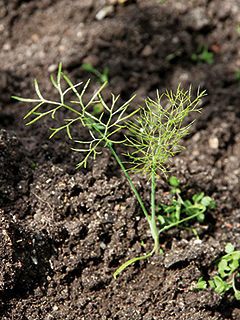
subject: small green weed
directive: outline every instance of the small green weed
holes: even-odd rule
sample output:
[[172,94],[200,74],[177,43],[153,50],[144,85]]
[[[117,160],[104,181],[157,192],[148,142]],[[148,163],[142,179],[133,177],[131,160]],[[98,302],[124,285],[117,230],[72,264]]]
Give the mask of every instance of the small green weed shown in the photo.
[[[168,170],[169,166],[166,162],[170,162],[172,157],[184,148],[181,144],[182,138],[187,135],[193,122],[183,125],[184,119],[192,112],[200,112],[197,106],[206,92],[197,92],[197,97],[192,100],[190,90],[185,91],[179,86],[175,94],[167,91],[159,97],[158,91],[156,101],[149,98],[145,101],[145,107],[140,107],[133,112],[129,112],[128,107],[134,96],[120,106],[116,105],[119,97],[113,96],[109,107],[102,98],[101,92],[106,84],[105,82],[92,96],[88,102],[84,103],[83,98],[90,81],[85,84],[80,92],[76,89],[83,83],[73,85],[69,78],[62,72],[62,66],[60,62],[56,81],[51,75],[52,83],[59,93],[60,99],[56,101],[45,99],[40,92],[37,80],[35,80],[35,89],[39,99],[29,99],[13,96],[17,100],[24,102],[36,104],[24,118],[30,117],[29,125],[46,116],[50,116],[54,120],[56,114],[61,107],[67,109],[73,114],[70,119],[62,119],[63,125],[56,128],[50,128],[52,132],[50,138],[62,130],[66,130],[69,139],[73,139],[71,133],[72,125],[77,124],[85,128],[89,135],[88,141],[75,140],[81,146],[72,150],[85,153],[85,157],[76,167],[86,166],[90,155],[95,159],[101,153],[104,147],[109,148],[126,177],[148,222],[154,242],[154,246],[151,252],[143,256],[134,258],[126,262],[114,273],[114,278],[128,266],[136,261],[147,258],[154,254],[160,252],[159,233],[195,217],[201,218],[206,206],[210,204],[202,194],[193,199],[194,203],[190,204],[179,200],[178,182],[176,178],[169,180],[178,199],[173,204],[176,209],[171,221],[165,218],[161,230],[157,227],[155,195],[156,177],[160,170],[164,175]],[[129,175],[129,171],[133,174],[141,171],[151,182],[151,213],[149,213],[142,200]],[[129,159],[128,163],[133,165],[127,170],[114,149],[114,145],[119,143],[132,148],[125,154]],[[66,103],[66,95],[71,90],[76,96],[77,100]],[[126,133],[124,140],[119,141],[115,134],[124,128]],[[187,217],[180,220],[179,206],[183,206]],[[61,81],[62,77],[69,86],[66,90],[62,91]],[[95,106],[101,106],[100,110],[91,111]],[[47,110],[40,107],[47,105]]]
[[236,25],[235,27],[235,31],[239,34],[237,35],[240,35],[240,26],[238,25]]
[[183,54],[184,50],[182,49],[179,50],[166,56],[166,60],[169,61],[170,61],[176,58],[177,57],[181,57]]
[[198,64],[206,63],[210,65],[213,65],[214,63],[214,55],[213,53],[208,51],[209,48],[208,45],[202,46],[200,43],[197,48],[197,52],[196,54],[192,54],[191,59]]
[[201,277],[198,281],[196,285],[193,289],[205,289],[209,286],[215,289],[215,291],[223,295],[227,292],[232,288],[234,292],[234,295],[237,300],[240,300],[240,291],[236,287],[236,277],[240,277],[238,270],[240,261],[240,251],[234,251],[234,247],[231,243],[227,243],[225,250],[226,254],[218,260],[218,270],[219,276],[217,275],[213,277],[213,280],[206,281]]
[[[192,198],[192,203],[189,199],[184,201],[180,195],[181,191],[179,188],[179,180],[173,176],[169,179],[169,183],[172,187],[171,194],[172,192],[173,197],[171,201],[173,205],[169,206],[162,204],[158,205],[158,210],[159,214],[157,215],[160,225],[160,230],[164,229],[165,230],[174,226],[184,223],[184,228],[192,231],[199,240],[199,237],[196,230],[192,228],[189,228],[186,222],[191,219],[195,217],[198,221],[203,222],[205,218],[205,212],[208,206],[211,210],[215,208],[215,202],[209,196],[205,196],[204,191],[200,194],[195,194]],[[182,220],[182,215],[183,213],[186,217]]]
[[240,71],[237,71],[235,74],[236,79],[238,83],[240,89]]
[[88,71],[92,73],[98,77],[98,80],[95,82],[103,83],[104,85],[104,83],[108,82],[108,77],[109,69],[108,67],[104,68],[103,73],[101,73],[95,68],[94,68],[90,62],[84,63],[86,64],[81,65],[80,69],[82,69]]
[[35,163],[31,163],[30,167],[33,171],[36,167],[36,164]]

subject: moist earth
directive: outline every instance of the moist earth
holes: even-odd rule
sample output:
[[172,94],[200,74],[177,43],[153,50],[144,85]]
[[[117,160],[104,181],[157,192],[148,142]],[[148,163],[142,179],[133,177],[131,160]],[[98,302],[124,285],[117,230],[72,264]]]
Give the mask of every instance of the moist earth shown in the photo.
[[[231,290],[223,297],[210,288],[198,291],[190,288],[202,277],[210,279],[217,274],[216,260],[223,255],[226,243],[230,242],[240,251],[240,161],[239,75],[240,63],[240,4],[238,0],[220,1],[195,0],[191,1],[121,0],[29,0],[0,0],[0,202],[0,316],[4,320],[56,319],[152,319],[240,319],[240,307]],[[175,92],[179,84],[195,96],[198,88],[207,92],[201,103],[202,112],[196,115],[196,120],[184,142],[185,149],[173,159],[171,174],[179,179],[183,197],[189,200],[193,194],[203,192],[217,202],[215,209],[207,212],[203,224],[193,220],[190,225],[198,231],[200,243],[191,231],[174,228],[161,234],[160,240],[163,253],[135,263],[114,279],[112,274],[125,260],[150,252],[153,245],[147,222],[124,176],[110,152],[106,150],[94,160],[90,160],[86,168],[74,169],[84,156],[69,149],[74,145],[63,132],[49,140],[49,127],[57,126],[61,119],[43,119],[27,127],[23,118],[31,108],[30,104],[14,101],[12,95],[30,98],[36,97],[33,78],[37,78],[43,97],[59,99],[51,84],[50,74],[56,75],[60,60],[63,65],[63,72],[75,83],[90,79],[89,95],[99,88],[96,76],[79,68],[83,63],[90,62],[99,71],[109,68],[109,84],[104,90],[104,98],[110,103],[111,94],[120,95],[120,103],[137,94],[129,109],[134,111],[148,97],[155,98],[157,89],[161,94],[167,89]],[[150,205],[150,185],[146,177],[138,174],[130,175],[145,204]],[[160,175],[156,183],[156,203],[170,203],[169,186],[165,177]],[[78,139],[83,139],[86,132],[78,127]],[[118,154],[125,150],[120,145],[115,147]]]

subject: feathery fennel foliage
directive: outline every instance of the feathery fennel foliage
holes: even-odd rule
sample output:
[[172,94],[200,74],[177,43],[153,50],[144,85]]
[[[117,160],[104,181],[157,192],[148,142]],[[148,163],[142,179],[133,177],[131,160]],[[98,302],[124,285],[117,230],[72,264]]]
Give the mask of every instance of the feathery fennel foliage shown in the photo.
[[[184,148],[179,142],[180,139],[187,134],[193,122],[192,122],[185,126],[182,126],[183,119],[192,111],[196,111],[200,112],[200,109],[196,109],[196,106],[200,100],[204,93],[198,94],[197,98],[193,101],[191,101],[191,94],[190,90],[185,92],[179,86],[176,94],[167,91],[161,97],[157,91],[157,100],[155,101],[149,98],[145,101],[146,105],[145,108],[141,107],[140,114],[132,121],[128,121],[126,125],[132,136],[127,137],[128,144],[124,143],[137,149],[131,153],[129,151],[126,155],[130,158],[133,165],[130,171],[141,172],[145,174],[150,174],[158,169],[160,169],[164,174],[167,170],[166,162],[170,160],[173,156]],[[161,101],[164,97],[167,101],[167,106],[163,108]]]
[[[191,91],[184,91],[178,86],[176,94],[167,91],[161,97],[157,92],[157,97],[156,101],[149,98],[145,101],[147,105],[129,113],[128,108],[130,103],[134,97],[130,98],[127,102],[120,106],[115,106],[119,97],[112,96],[112,101],[110,106],[107,105],[102,97],[101,92],[106,84],[104,84],[95,92],[87,103],[83,103],[83,97],[89,84],[89,80],[80,92],[77,89],[83,84],[80,82],[74,86],[70,80],[62,71],[62,65],[60,62],[56,82],[51,75],[52,84],[59,92],[60,100],[56,102],[51,100],[45,99],[40,92],[37,80],[35,80],[35,89],[39,99],[29,99],[13,96],[17,100],[24,102],[37,104],[24,118],[33,117],[26,125],[30,125],[44,117],[49,115],[54,119],[56,114],[61,108],[65,108],[72,112],[72,118],[68,119],[63,119],[64,124],[57,128],[49,128],[53,131],[49,138],[51,138],[61,130],[65,130],[70,140],[72,139],[71,130],[71,126],[76,123],[85,127],[89,134],[89,141],[76,140],[82,147],[72,149],[86,154],[83,160],[76,167],[86,166],[90,155],[94,158],[101,153],[102,148],[107,147],[110,149],[125,175],[142,209],[149,224],[154,243],[153,249],[149,254],[129,260],[120,267],[114,274],[114,278],[129,265],[141,259],[147,258],[154,253],[158,253],[160,249],[159,238],[159,234],[163,231],[191,219],[189,217],[165,226],[159,231],[157,227],[155,212],[157,208],[155,202],[155,181],[158,169],[164,173],[168,170],[168,166],[166,162],[171,160],[173,156],[184,148],[179,140],[187,134],[193,122],[183,126],[183,120],[193,111],[201,112],[196,107],[206,92],[198,92],[196,99],[191,100]],[[151,182],[151,214],[149,214],[129,175],[128,171],[133,172],[141,172],[147,175]],[[114,147],[116,143],[121,143],[127,146],[133,147],[135,151],[126,153],[132,166],[130,170],[126,170],[124,164],[115,152]],[[114,134],[125,128],[129,132],[123,141],[114,140]],[[65,103],[65,96],[71,90],[77,97],[77,101],[71,101],[69,105]],[[91,109],[98,104],[102,105],[102,112],[98,114],[91,112]],[[61,82],[61,77],[66,81],[68,88],[63,92]],[[45,104],[50,108],[44,112],[41,108]],[[190,217],[192,218],[197,217],[201,213],[197,212]],[[164,107],[160,101],[165,98],[166,105]]]

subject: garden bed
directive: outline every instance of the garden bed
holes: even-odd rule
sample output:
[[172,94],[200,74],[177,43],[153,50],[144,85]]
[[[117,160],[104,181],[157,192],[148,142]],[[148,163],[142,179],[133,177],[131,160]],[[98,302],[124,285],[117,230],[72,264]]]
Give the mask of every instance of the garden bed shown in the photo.
[[[240,6],[237,0],[221,3],[217,0],[176,1],[168,0],[162,3],[154,0],[118,1],[64,0],[4,1],[0,2],[1,13],[0,62],[0,216],[1,230],[0,257],[0,314],[2,319],[164,319],[240,319],[239,303],[231,290],[223,297],[210,288],[203,290],[190,290],[200,277],[209,279],[218,272],[214,261],[223,255],[226,243],[231,243],[240,251],[240,163],[240,132],[239,85],[236,75],[240,67]],[[125,260],[150,252],[153,245],[148,224],[127,181],[110,152],[106,149],[95,161],[90,160],[86,168],[75,169],[76,164],[82,160],[82,154],[70,150],[73,144],[63,132],[49,140],[51,120],[47,118],[25,128],[23,118],[32,106],[11,99],[12,95],[34,98],[34,78],[37,78],[44,97],[59,98],[51,86],[50,74],[56,75],[59,61],[63,61],[63,72],[75,83],[92,78],[89,88],[91,94],[98,88],[97,77],[79,67],[89,61],[101,72],[108,66],[109,83],[104,92],[105,100],[110,101],[110,94],[121,95],[120,103],[137,94],[130,107],[132,111],[148,97],[155,98],[157,88],[162,94],[166,89],[176,91],[179,84],[186,90],[192,85],[192,95],[196,95],[197,89],[206,90],[208,95],[202,99],[202,109],[183,144],[187,148],[173,159],[171,174],[178,178],[184,199],[190,199],[193,194],[203,192],[216,201],[216,209],[207,212],[204,222],[191,222],[202,240],[199,244],[191,231],[173,228],[161,234],[160,241],[164,255],[156,255],[131,265],[114,280],[113,273]],[[132,179],[145,204],[150,203],[150,184],[144,176],[136,174]],[[160,175],[156,182],[156,202],[168,204],[170,200],[168,181]],[[86,133],[79,128],[78,135],[83,139]],[[120,144],[115,150],[120,154],[124,149]],[[204,49],[211,55],[201,56]]]

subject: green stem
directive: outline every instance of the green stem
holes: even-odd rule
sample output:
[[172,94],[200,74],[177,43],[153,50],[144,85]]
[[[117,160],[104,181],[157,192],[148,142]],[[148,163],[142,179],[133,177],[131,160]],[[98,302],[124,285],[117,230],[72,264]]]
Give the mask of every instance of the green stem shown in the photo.
[[125,168],[109,142],[107,144],[117,161],[125,175],[130,184],[133,191],[136,196],[139,203],[146,217],[150,227],[152,236],[154,240],[154,247],[152,251],[144,256],[136,257],[127,261],[122,265],[118,268],[114,274],[114,278],[116,279],[117,275],[121,272],[127,267],[133,263],[140,260],[145,259],[151,256],[156,252],[159,252],[159,246],[160,248],[159,239],[159,233],[157,229],[155,215],[155,177],[156,175],[154,170],[153,169],[152,175],[151,196],[151,202],[152,216],[150,217],[147,212],[138,193],[129,176]]
[[159,250],[160,245],[159,242],[159,234],[156,223],[155,212],[155,178],[156,176],[155,169],[154,167],[152,172],[151,189],[151,210],[152,214],[151,216],[151,220],[148,220],[150,227],[152,236],[154,240],[155,244],[155,252],[158,252]]
[[152,179],[151,182],[151,202],[152,216],[152,220],[155,220],[155,172],[154,167],[151,175]]
[[117,275],[120,273],[127,267],[133,263],[140,260],[145,259],[151,256],[156,252],[157,248],[157,244],[155,243],[153,250],[149,253],[143,256],[137,257],[134,258],[127,261],[123,264],[115,271],[114,275],[113,275],[116,280]]
[[[137,261],[143,259],[147,258],[154,254],[154,253],[159,251],[160,244],[159,243],[159,233],[156,225],[155,212],[155,176],[156,178],[155,170],[152,171],[151,197],[151,207],[152,213],[151,218],[149,215],[133,183],[132,182],[130,177],[128,173],[120,159],[114,150],[110,142],[108,141],[107,140],[107,145],[113,154],[118,163],[120,167],[124,173],[137,199],[146,217],[150,227],[152,236],[154,240],[154,246],[153,250],[149,253],[143,256],[134,258],[129,260],[119,267],[114,274],[114,278],[122,271],[128,266]],[[101,131],[98,128],[94,128],[100,133],[101,135]]]
[[147,212],[147,211],[136,189],[130,178],[130,177],[127,172],[127,170],[126,170],[118,156],[114,150],[111,144],[111,143],[108,142],[107,145],[113,154],[121,168],[130,184],[131,187],[145,215],[148,221],[152,220],[151,219]]
[[206,209],[206,207],[202,205],[198,204],[199,205],[193,205],[192,208],[199,208],[200,206],[203,208],[199,209],[202,211],[199,211],[196,213],[183,219],[179,221],[177,221],[166,226],[159,231],[159,235],[162,232],[167,230],[184,222],[194,218],[198,216],[199,214],[203,213]]
[[152,187],[151,194],[151,202],[152,216],[150,217],[138,193],[129,176],[126,170],[121,161],[115,152],[110,143],[108,143],[108,146],[112,152],[121,168],[129,182],[132,189],[146,217],[149,224],[152,236],[154,240],[154,251],[152,252],[158,252],[160,244],[159,243],[159,233],[156,225],[155,212],[155,177],[156,175],[154,170],[153,169],[152,176],[152,184],[151,189]]

